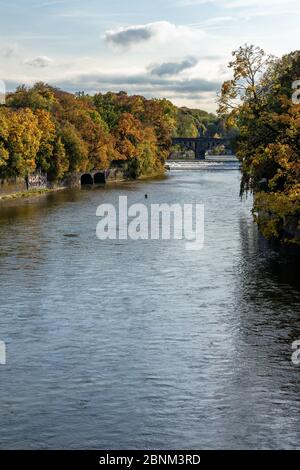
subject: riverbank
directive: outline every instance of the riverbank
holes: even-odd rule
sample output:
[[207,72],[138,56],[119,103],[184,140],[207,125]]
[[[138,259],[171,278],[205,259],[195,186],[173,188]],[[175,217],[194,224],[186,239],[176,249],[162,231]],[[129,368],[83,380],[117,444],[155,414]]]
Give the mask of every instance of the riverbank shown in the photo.
[[275,198],[275,194],[264,192],[254,193],[254,208],[253,213],[260,232],[263,236],[273,244],[285,247],[292,247],[292,250],[300,252],[300,246],[299,207],[299,201],[295,199],[288,200],[286,196],[282,198],[279,197]]
[[21,199],[40,196],[46,194],[59,191],[69,189],[66,187],[58,187],[56,188],[50,188],[36,189],[30,190],[23,192],[19,192],[8,194],[1,196],[0,194],[0,202],[4,201],[8,201],[17,199]]
[[0,193],[0,203],[8,201],[16,200],[21,199],[19,200],[42,196],[47,194],[65,190],[75,188],[80,188],[85,186],[95,187],[118,184],[123,183],[135,181],[145,181],[150,180],[156,178],[165,178],[165,171],[157,171],[142,175],[137,178],[131,178],[125,177],[124,173],[114,178],[108,178],[105,182],[89,185],[82,185],[80,182],[80,178],[77,178],[77,181],[74,180],[74,176],[67,181],[63,183],[59,186],[39,188],[35,188],[26,190],[22,190],[16,191],[12,189],[12,192],[6,192],[3,194]]

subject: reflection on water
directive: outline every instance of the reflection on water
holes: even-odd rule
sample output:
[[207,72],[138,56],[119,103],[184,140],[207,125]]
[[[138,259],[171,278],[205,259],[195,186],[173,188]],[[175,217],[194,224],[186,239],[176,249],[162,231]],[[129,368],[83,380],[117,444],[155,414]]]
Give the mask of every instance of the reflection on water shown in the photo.
[[[171,171],[166,179],[114,186],[88,191],[67,191],[20,203],[14,202],[0,206],[0,339],[7,343],[7,366],[0,366],[0,448],[300,448],[299,404],[300,368],[291,363],[291,343],[300,337],[299,285],[294,263],[261,246],[250,212],[251,201],[239,202],[239,172],[208,169],[200,172]],[[199,252],[186,252],[184,241],[100,241],[96,239],[96,207],[103,202],[117,203],[119,195],[127,195],[130,203],[144,201],[145,192],[149,197],[146,203],[178,203],[205,202],[205,247]]]

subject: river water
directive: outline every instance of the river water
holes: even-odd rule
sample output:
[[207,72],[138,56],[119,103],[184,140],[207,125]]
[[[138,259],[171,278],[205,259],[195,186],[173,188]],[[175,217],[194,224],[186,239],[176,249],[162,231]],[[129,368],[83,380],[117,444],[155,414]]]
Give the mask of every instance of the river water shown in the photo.
[[[68,190],[25,201],[6,202],[0,206],[0,338],[6,343],[7,363],[0,366],[0,449],[22,448],[175,449],[300,448],[300,367],[291,363],[292,342],[300,338],[300,291],[293,262],[269,250],[260,242],[251,214],[251,199],[241,202],[238,197],[240,173],[225,165],[207,166],[201,171],[171,171],[165,179],[131,183],[90,190]],[[201,251],[186,251],[184,240],[162,241],[141,240],[101,241],[95,237],[97,206],[102,203],[117,203],[119,195],[127,195],[130,203],[205,203],[205,244]]]

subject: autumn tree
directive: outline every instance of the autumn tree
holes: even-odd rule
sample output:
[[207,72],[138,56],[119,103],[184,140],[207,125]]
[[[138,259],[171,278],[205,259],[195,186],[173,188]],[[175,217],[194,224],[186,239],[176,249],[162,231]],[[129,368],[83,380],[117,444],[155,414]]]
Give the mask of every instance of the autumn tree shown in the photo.
[[115,131],[116,143],[116,149],[118,157],[121,159],[129,160],[135,157],[138,157],[138,145],[142,140],[143,136],[141,122],[132,115],[133,114],[127,113],[123,113],[120,117],[117,127]]
[[3,173],[7,165],[9,157],[9,153],[7,149],[8,144],[9,130],[9,123],[6,110],[4,108],[0,108],[0,174]]
[[147,101],[145,105],[146,121],[149,126],[153,126],[155,131],[160,152],[160,156],[163,161],[168,157],[170,149],[172,142],[172,138],[177,122],[177,109],[169,100],[164,99],[162,100],[151,100]]
[[36,169],[36,157],[40,147],[42,133],[38,125],[38,119],[30,109],[24,108],[17,111],[8,113],[9,123],[8,149],[9,155],[9,165],[10,171],[18,176],[27,176]]
[[253,46],[245,46],[234,53],[235,60],[229,64],[235,74],[233,80],[225,83],[222,88],[219,111],[221,115],[226,117],[228,122],[237,126],[239,130],[239,134],[236,144],[236,153],[242,164],[242,171],[241,194],[249,190],[254,192],[254,205],[260,230],[268,238],[274,238],[284,242],[300,243],[300,227],[299,223],[300,205],[300,147],[299,143],[300,131],[300,105],[292,101],[292,83],[299,78],[300,68],[300,51],[289,54],[280,59],[275,59],[266,55],[262,50]]
[[265,87],[266,83],[263,79],[266,71],[274,61],[274,57],[265,53],[263,49],[255,46],[247,44],[232,52],[233,59],[228,66],[232,71],[233,78],[223,83],[219,97],[219,105],[218,114],[224,117],[230,112],[230,117],[234,118],[239,111],[240,104],[251,106],[251,111],[255,116],[263,102],[265,93]]
[[[103,170],[110,167],[117,160],[124,162],[132,177],[157,172],[163,172],[164,162],[170,152],[172,137],[179,130],[178,117],[181,112],[167,99],[150,99],[137,95],[131,96],[124,92],[89,95],[82,92],[73,94],[40,82],[31,87],[19,86],[15,92],[8,95],[5,106],[0,109],[0,168],[1,176],[25,176],[37,170],[47,173],[48,178],[52,180],[62,180],[68,172],[78,172],[90,170]],[[194,135],[197,131],[197,126],[201,119],[207,123],[212,117],[207,113],[195,110],[189,110],[189,118],[190,132]]]

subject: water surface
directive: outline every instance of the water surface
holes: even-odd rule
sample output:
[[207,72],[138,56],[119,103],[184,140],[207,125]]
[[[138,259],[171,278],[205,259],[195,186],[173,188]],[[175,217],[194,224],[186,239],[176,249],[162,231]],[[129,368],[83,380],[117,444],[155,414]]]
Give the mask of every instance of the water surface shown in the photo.
[[[0,445],[2,449],[13,448],[188,449],[211,448],[300,448],[299,407],[300,368],[291,363],[291,343],[300,337],[299,289],[293,264],[269,251],[260,243],[251,214],[251,200],[241,202],[238,197],[240,173],[236,170],[228,171],[225,166],[217,171],[209,166],[203,171],[171,171],[166,179],[113,186],[91,191],[79,190],[49,194],[41,198],[2,204],[0,210],[0,339],[7,343],[7,366],[0,366]],[[205,245],[201,251],[185,251],[185,241],[98,241],[95,235],[97,206],[102,202],[117,203],[119,195],[127,195],[130,202],[186,203],[201,202],[205,203]]]

